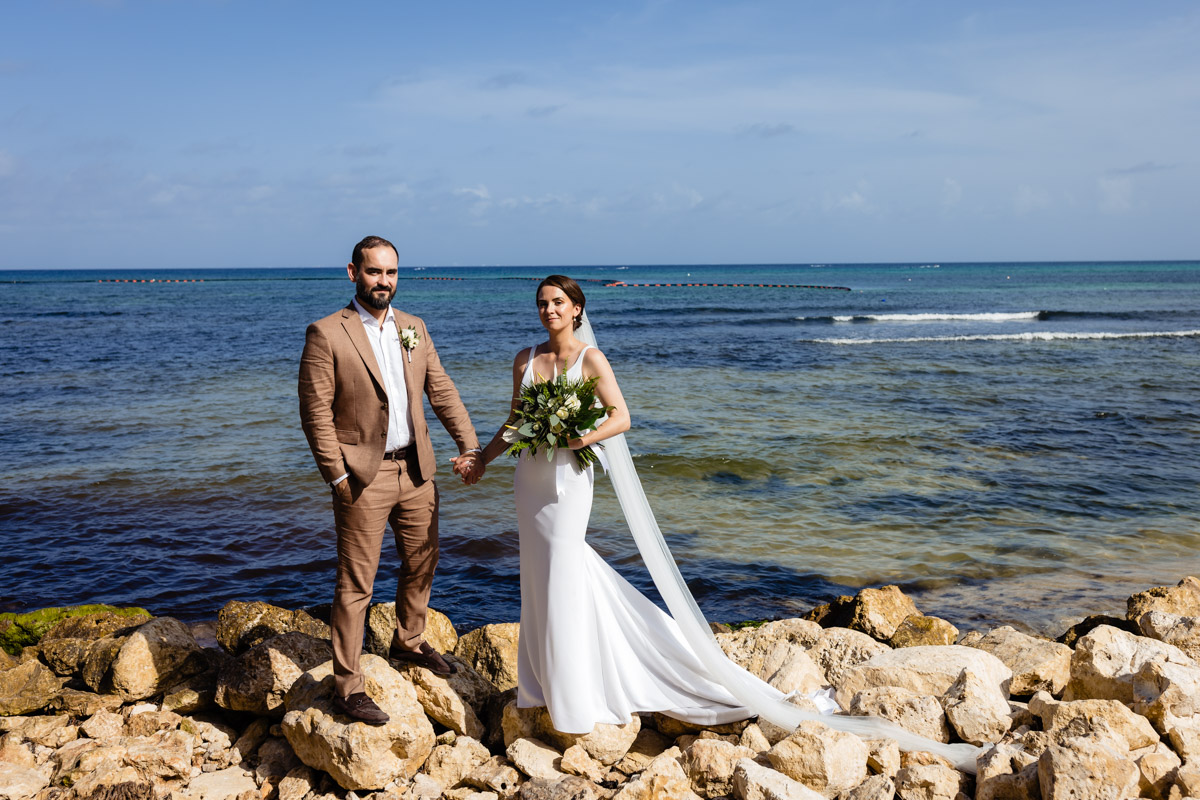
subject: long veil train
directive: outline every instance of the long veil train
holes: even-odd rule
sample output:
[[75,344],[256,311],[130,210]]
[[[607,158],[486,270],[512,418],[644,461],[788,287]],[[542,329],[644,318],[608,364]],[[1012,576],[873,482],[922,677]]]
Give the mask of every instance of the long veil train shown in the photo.
[[[726,657],[679,571],[659,528],[636,471],[623,434],[604,441],[608,472],[631,533],[656,587],[685,638],[713,679],[755,714],[781,727],[793,729],[806,720],[817,720],[830,727],[868,738],[889,738],[895,740],[903,750],[931,752],[948,760],[960,770],[974,774],[980,749],[969,744],[944,744],[912,733],[890,722],[877,718],[814,713],[787,702],[784,694],[752,675]],[[596,346],[594,332],[585,312],[576,336],[584,343]]]

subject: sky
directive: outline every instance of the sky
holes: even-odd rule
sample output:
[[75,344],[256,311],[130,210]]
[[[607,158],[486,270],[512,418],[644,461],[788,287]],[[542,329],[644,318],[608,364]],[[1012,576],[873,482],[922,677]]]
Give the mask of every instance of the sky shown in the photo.
[[403,266],[911,262],[1200,259],[1200,3],[1189,2],[1043,2],[711,2],[307,2],[296,0],[4,0],[0,24],[0,269],[312,267],[342,265],[358,238],[375,233],[396,242]]

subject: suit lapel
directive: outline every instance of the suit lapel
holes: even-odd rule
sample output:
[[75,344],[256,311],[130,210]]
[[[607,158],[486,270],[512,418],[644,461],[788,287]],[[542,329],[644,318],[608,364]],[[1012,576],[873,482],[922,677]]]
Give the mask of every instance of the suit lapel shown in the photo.
[[[415,408],[419,409],[421,400],[421,387],[416,385],[411,357],[420,346],[419,342],[417,347],[410,351],[401,346],[403,372],[406,390],[408,395],[410,411]],[[394,319],[398,337],[401,330],[401,312],[395,312]]]
[[351,341],[372,377],[380,388],[385,388],[380,369],[373,352],[362,321],[352,303],[348,308],[343,310],[343,319],[342,324]]

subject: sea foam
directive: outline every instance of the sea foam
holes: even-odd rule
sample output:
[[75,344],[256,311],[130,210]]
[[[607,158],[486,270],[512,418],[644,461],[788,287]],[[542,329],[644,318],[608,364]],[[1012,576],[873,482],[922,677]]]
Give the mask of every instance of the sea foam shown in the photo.
[[800,342],[841,345],[856,345],[890,343],[951,342],[968,341],[1043,341],[1125,339],[1200,336],[1200,330],[1185,330],[1181,331],[1111,332],[1028,332],[1009,334],[976,334],[930,337],[864,338],[836,338],[804,339]]

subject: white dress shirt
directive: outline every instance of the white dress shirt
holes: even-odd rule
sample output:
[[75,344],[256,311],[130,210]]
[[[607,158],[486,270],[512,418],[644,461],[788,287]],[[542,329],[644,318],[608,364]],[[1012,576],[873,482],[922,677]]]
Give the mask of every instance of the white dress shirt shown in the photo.
[[[403,360],[406,355],[400,341],[394,310],[389,306],[381,324],[355,297],[353,303],[361,318],[374,356],[380,371],[388,401],[389,420],[385,450],[389,452],[406,447],[414,440],[414,430],[411,418],[403,366]],[[332,481],[330,485],[337,485],[348,477],[348,473]]]

